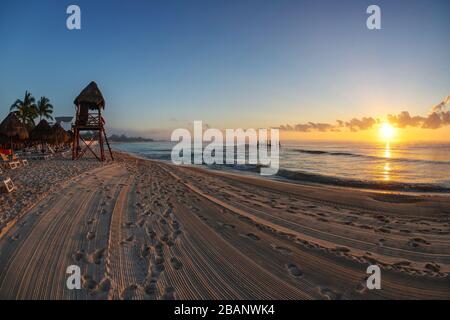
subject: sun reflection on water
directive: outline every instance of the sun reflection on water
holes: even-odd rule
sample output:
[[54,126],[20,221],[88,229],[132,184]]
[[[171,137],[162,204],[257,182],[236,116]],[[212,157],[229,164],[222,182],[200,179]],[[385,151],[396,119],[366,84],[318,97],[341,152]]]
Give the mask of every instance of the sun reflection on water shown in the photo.
[[383,168],[384,171],[383,172],[384,180],[386,181],[390,181],[390,172],[391,170],[390,163],[386,162]]
[[[390,162],[386,161],[384,164],[383,171],[383,177],[384,181],[390,181],[391,179],[391,169]],[[384,158],[389,159],[391,158],[391,153],[390,144],[388,143],[387,142],[384,151]]]
[[384,151],[384,157],[388,159],[392,158],[391,157],[391,151],[390,144],[388,143],[386,143]]

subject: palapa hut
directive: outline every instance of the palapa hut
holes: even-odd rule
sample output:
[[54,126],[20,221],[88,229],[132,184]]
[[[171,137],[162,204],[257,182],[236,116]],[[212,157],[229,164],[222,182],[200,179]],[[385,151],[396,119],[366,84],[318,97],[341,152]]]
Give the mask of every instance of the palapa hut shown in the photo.
[[30,135],[30,140],[33,142],[41,143],[43,144],[48,142],[51,137],[52,132],[51,127],[48,122],[44,119],[42,119],[37,126],[36,126],[31,130]]
[[71,130],[67,130],[66,132],[68,135],[69,139],[68,143],[72,143],[74,138],[74,135],[72,131]]
[[62,144],[64,144],[68,142],[70,138],[67,132],[63,129],[59,123],[55,123],[51,129],[49,139],[50,142],[58,146]]
[[20,122],[15,113],[11,112],[0,124],[0,131],[1,143],[9,143],[13,153],[13,143],[21,142],[26,140],[29,136],[26,126]]

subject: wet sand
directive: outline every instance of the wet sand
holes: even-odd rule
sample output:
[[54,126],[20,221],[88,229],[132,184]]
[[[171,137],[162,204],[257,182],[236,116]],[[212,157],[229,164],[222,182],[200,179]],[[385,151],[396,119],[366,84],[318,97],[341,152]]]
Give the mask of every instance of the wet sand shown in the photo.
[[[76,166],[62,178],[42,187],[40,196],[19,208],[9,211],[8,226],[3,228],[0,240],[0,298],[5,299],[450,299],[450,197],[446,195],[432,195],[420,196],[376,193],[351,189],[294,184],[188,167],[179,167],[159,162],[138,159],[124,154],[117,154],[118,161],[101,166],[89,160],[82,167],[69,161],[65,165]],[[73,264],[81,266],[83,290],[66,289],[66,268]],[[367,290],[366,285],[366,269],[371,264],[379,264],[382,274],[381,290]],[[8,215],[2,205],[0,217]],[[2,198],[19,196],[2,194]],[[31,194],[38,193],[29,186]]]

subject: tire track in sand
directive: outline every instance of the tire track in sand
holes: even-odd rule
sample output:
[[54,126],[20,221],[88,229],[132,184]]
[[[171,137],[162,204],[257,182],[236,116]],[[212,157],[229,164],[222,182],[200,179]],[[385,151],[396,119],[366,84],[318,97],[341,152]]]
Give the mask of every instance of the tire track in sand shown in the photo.
[[[66,285],[67,274],[65,273],[67,266],[74,264],[80,265],[83,275],[88,269],[92,269],[89,261],[74,261],[73,254],[83,247],[86,235],[84,233],[83,222],[94,214],[99,214],[98,209],[104,198],[103,189],[97,187],[99,179],[104,179],[112,189],[120,187],[120,183],[128,174],[123,168],[114,164],[84,174],[61,190],[61,196],[57,197],[55,201],[41,200],[39,204],[24,217],[24,222],[30,223],[19,223],[9,231],[7,235],[0,240],[0,297],[4,299],[86,299],[90,298],[88,290],[67,290]],[[15,243],[11,244],[10,234],[21,234]],[[104,274],[104,264],[100,263],[95,267],[100,274]],[[36,214],[41,216],[37,219],[33,219]]]

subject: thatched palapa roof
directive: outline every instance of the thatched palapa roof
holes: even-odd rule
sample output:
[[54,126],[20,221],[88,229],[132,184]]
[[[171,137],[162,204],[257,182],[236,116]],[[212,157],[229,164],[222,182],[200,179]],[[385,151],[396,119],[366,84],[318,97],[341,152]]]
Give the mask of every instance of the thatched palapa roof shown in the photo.
[[34,141],[46,141],[51,138],[50,137],[52,133],[51,127],[48,122],[44,119],[42,119],[37,126],[32,129],[30,133],[30,139]]
[[100,91],[97,85],[93,80],[88,86],[84,88],[77,98],[74,100],[74,104],[77,105],[87,106],[91,109],[104,108],[105,106],[105,102],[101,92]]
[[51,127],[50,141],[54,143],[65,143],[69,141],[70,137],[68,133],[57,123]]
[[25,140],[29,137],[27,129],[25,125],[20,122],[15,113],[11,112],[0,124],[0,135],[6,138],[17,140]]
[[74,138],[74,135],[72,131],[71,130],[67,130],[66,132],[68,136],[68,141],[66,142],[73,142]]

